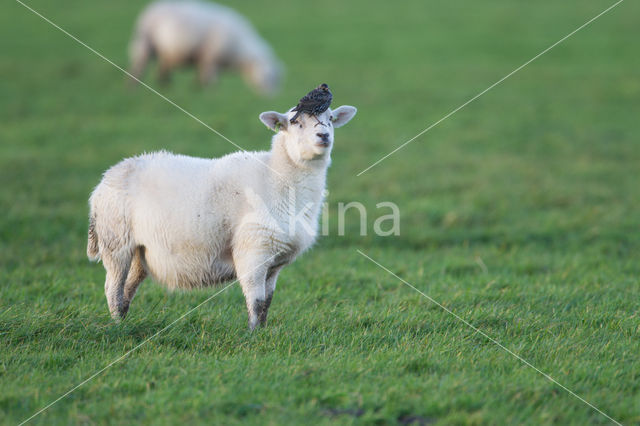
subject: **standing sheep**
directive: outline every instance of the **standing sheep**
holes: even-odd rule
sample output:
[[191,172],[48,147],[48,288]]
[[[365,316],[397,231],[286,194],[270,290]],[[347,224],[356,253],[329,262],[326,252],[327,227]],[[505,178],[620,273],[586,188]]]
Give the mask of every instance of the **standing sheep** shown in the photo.
[[159,152],[126,159],[107,170],[90,197],[90,218],[87,254],[91,260],[102,259],[106,271],[105,292],[111,315],[116,319],[124,318],[140,283],[148,274],[171,289],[187,289],[213,285],[238,278],[245,297],[250,330],[265,322],[280,270],[313,244],[315,239],[335,129],[349,122],[357,111],[351,105],[318,114],[319,125],[311,115],[303,114],[294,125],[289,121],[296,112],[279,113],[271,111],[262,113],[259,119],[275,132],[270,151],[233,153],[218,159],[205,159]]
[[144,10],[138,19],[132,40],[129,47],[131,68],[130,73],[137,79],[141,78],[148,61],[152,57],[157,57],[159,68],[158,74],[161,82],[168,81],[170,73],[176,67],[189,64],[197,66],[199,83],[205,85],[217,78],[218,71],[228,69],[239,71],[248,83],[261,93],[273,94],[278,88],[283,68],[270,47],[258,34],[248,20],[230,8],[212,3],[197,1],[163,1],[153,3]]

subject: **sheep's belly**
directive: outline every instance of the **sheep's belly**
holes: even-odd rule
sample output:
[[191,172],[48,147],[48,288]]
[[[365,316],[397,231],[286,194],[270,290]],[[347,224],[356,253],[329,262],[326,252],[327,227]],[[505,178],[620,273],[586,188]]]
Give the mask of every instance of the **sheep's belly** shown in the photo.
[[145,253],[146,267],[155,280],[165,285],[171,289],[190,289],[211,286],[235,279],[236,275],[231,259],[226,259],[221,256],[212,256],[202,252],[171,252],[160,248],[152,249],[146,248]]

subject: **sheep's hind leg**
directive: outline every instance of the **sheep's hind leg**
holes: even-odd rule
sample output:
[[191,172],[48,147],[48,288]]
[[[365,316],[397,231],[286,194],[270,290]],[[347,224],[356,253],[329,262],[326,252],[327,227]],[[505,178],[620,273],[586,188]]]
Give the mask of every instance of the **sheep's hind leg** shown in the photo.
[[147,42],[145,38],[141,36],[137,36],[131,45],[131,65],[129,75],[129,80],[130,84],[135,84],[141,79],[151,54],[151,47]]
[[131,302],[134,297],[139,285],[147,277],[147,272],[144,266],[142,257],[144,252],[143,246],[136,249],[124,286],[124,292],[123,311],[125,316],[127,314]]
[[131,263],[131,255],[125,256],[118,258],[112,256],[108,254],[103,254],[103,263],[106,270],[105,293],[112,318],[119,320],[123,319],[126,315],[128,304],[125,308],[124,289]]

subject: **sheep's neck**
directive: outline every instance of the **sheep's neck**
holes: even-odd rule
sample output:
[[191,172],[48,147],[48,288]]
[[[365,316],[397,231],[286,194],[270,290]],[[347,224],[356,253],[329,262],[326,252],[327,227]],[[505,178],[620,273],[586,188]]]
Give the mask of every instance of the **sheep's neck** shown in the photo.
[[284,135],[280,133],[275,135],[271,152],[270,164],[271,174],[280,192],[288,193],[293,188],[300,201],[317,203],[319,206],[323,199],[323,192],[325,188],[327,171],[330,161],[328,157],[309,161],[300,162],[296,161],[289,156],[285,144]]

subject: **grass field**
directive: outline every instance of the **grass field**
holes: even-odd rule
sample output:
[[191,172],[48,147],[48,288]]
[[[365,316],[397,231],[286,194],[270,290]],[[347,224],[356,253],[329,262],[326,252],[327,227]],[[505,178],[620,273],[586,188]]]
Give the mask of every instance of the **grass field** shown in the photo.
[[[284,90],[274,99],[257,98],[236,75],[224,75],[217,87],[202,91],[193,86],[193,71],[180,72],[162,93],[246,149],[268,149],[270,135],[256,117],[263,110],[286,110],[313,85],[326,81],[334,90],[334,105],[351,104],[360,108],[355,120],[338,132],[329,177],[330,235],[281,274],[267,327],[249,334],[241,288],[233,286],[32,420],[36,424],[203,423],[298,424],[302,423],[459,424],[607,424],[610,420],[533,370],[359,254],[359,249],[618,421],[627,424],[640,423],[640,145],[639,3],[626,1],[382,163],[356,178],[360,171],[609,6],[613,1],[416,1],[402,2],[329,1],[310,3],[273,0],[259,3],[228,3],[249,17],[288,67]],[[143,284],[124,323],[110,320],[103,292],[104,269],[85,258],[88,195],[108,166],[129,155],[161,149],[199,156],[220,156],[235,148],[151,92],[127,87],[120,72],[18,4],[9,0],[0,13],[0,367],[0,424],[18,424],[212,295],[216,290],[171,294],[149,280]],[[33,0],[27,3],[120,65],[126,66],[126,46],[140,3]],[[379,201],[393,201],[402,209],[400,237],[359,236],[357,214],[348,216],[346,236],[337,236],[336,205],[357,200],[368,206],[370,232]]]

